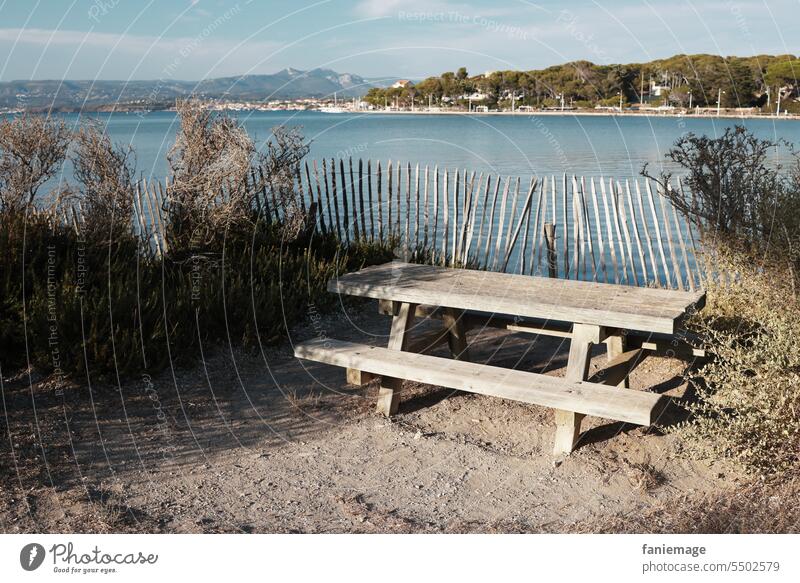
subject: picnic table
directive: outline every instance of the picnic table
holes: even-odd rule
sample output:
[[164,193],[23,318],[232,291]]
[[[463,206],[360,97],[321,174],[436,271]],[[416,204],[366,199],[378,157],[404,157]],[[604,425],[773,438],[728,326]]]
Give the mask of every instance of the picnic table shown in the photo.
[[[346,367],[348,381],[359,385],[381,376],[377,410],[387,416],[397,413],[403,379],[554,408],[556,428],[554,454],[571,453],[579,439],[582,420],[586,414],[644,426],[653,425],[669,400],[662,395],[628,388],[628,375],[649,353],[690,358],[703,355],[681,338],[682,324],[688,314],[705,306],[705,293],[636,287],[413,264],[396,261],[336,277],[328,283],[329,292],[378,299],[381,311],[393,317],[387,348],[324,338],[295,346],[295,357]],[[558,377],[470,362],[466,331],[487,325],[517,332],[560,336],[571,340],[565,376]],[[608,359],[607,367],[588,378],[592,345],[606,344]],[[421,317],[441,320],[442,327],[418,338],[410,338],[414,320]],[[433,348],[447,342],[452,359],[426,354]]]

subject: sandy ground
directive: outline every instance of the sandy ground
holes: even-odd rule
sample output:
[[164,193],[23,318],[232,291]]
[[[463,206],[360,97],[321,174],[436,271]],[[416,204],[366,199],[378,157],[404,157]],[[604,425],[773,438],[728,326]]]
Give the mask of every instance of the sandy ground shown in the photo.
[[[24,374],[4,379],[0,451],[0,528],[4,532],[42,531],[55,532],[507,532],[591,530],[594,522],[612,516],[638,516],[657,506],[735,488],[740,478],[727,467],[686,458],[673,435],[588,417],[579,449],[565,459],[551,456],[554,428],[550,409],[407,383],[399,414],[390,421],[374,413],[376,385],[346,386],[343,369],[295,360],[289,344],[252,354],[217,346],[205,362],[191,370],[176,370],[124,383],[122,387],[97,383],[56,395],[48,381]],[[470,332],[472,359],[555,375],[563,375],[568,345],[560,339],[491,331]],[[293,342],[319,335],[385,345],[389,322],[370,301],[296,331]],[[684,363],[651,357],[632,374],[631,385],[682,397]],[[603,348],[595,354],[593,369],[605,362]],[[675,406],[664,421],[671,424],[681,417]]]

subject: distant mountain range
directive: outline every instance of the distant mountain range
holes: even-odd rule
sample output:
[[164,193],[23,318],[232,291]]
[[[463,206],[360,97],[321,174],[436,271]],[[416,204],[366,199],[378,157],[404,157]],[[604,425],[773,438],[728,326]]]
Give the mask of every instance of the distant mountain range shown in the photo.
[[301,70],[288,68],[273,74],[248,75],[210,79],[199,81],[159,80],[145,81],[67,81],[49,80],[0,82],[0,109],[25,109],[34,110],[52,107],[59,110],[108,109],[116,104],[139,109],[159,109],[173,105],[176,98],[194,95],[205,98],[232,101],[266,101],[274,99],[318,98],[333,97],[334,93],[343,98],[363,96],[371,87],[385,87],[396,79],[366,79],[354,74],[340,73],[327,69]]

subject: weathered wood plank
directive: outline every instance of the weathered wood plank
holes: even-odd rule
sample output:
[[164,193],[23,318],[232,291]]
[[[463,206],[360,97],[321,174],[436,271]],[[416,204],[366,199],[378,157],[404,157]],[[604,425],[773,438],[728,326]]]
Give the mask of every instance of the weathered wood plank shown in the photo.
[[398,160],[396,163],[396,184],[395,188],[396,198],[396,218],[394,230],[395,235],[400,238],[402,234],[401,228],[402,214],[401,187],[402,163]]
[[545,176],[540,184],[533,230],[531,253],[531,264],[530,275],[542,275],[539,271],[541,263],[542,253],[542,236],[544,232],[543,224],[546,219],[548,178]]
[[641,240],[630,188],[628,179],[625,180],[625,193],[626,199],[623,203],[627,202],[627,206],[631,217],[631,221],[637,249],[638,256],[642,270],[643,279],[642,282],[645,286],[648,281],[648,272]]
[[667,263],[663,245],[662,234],[660,224],[660,220],[657,214],[652,191],[649,179],[645,179],[645,184],[649,209],[650,209],[653,223],[657,247],[661,261],[661,269],[663,272],[665,280],[665,284],[668,288],[670,285],[670,272]]
[[493,312],[523,317],[544,318],[653,332],[674,333],[690,306],[702,307],[706,293],[651,289],[581,281],[573,281],[460,269],[455,269],[393,262],[344,275],[330,281],[328,287],[330,292],[374,298]]
[[[564,256],[564,278],[569,280],[569,220],[567,217],[567,173],[564,172],[561,182],[561,214],[564,226],[564,236],[563,240]],[[553,212],[555,212],[555,206],[553,206]]]
[[362,370],[378,375],[497,397],[641,425],[651,425],[667,399],[661,395],[646,392],[615,388],[587,382],[580,382],[512,369],[508,369],[463,361],[443,359],[439,357],[328,339],[317,339],[295,346],[295,357],[347,368]]
[[[516,226],[507,243],[506,248],[505,255],[503,260],[502,271],[505,272],[523,224],[530,211],[532,202],[533,194],[536,187],[536,179],[532,178],[526,198]],[[517,184],[517,195],[519,192],[519,178]],[[515,195],[515,207],[517,197]],[[526,250],[523,247],[522,254]],[[508,232],[511,232],[510,227]],[[508,225],[511,227],[512,223]]]
[[428,246],[429,230],[429,168],[426,164],[424,171],[424,229],[423,248],[427,250]]
[[605,258],[605,245],[602,233],[602,226],[598,201],[595,185],[593,176],[590,180],[590,188],[593,205],[596,228],[597,228],[598,244],[598,249],[600,260],[600,269],[604,283],[609,281]]
[[443,228],[444,230],[442,240],[442,251],[441,264],[446,266],[447,258],[448,239],[449,231],[449,190],[448,186],[449,178],[449,171],[445,168],[443,179]]
[[[681,249],[681,253],[686,274],[687,281],[690,291],[694,291],[695,287],[694,277],[690,269],[685,241],[682,233],[681,222],[677,213],[676,205],[671,204],[672,212],[676,228],[679,244]],[[671,188],[670,183],[667,187]]]
[[376,193],[377,199],[378,221],[378,236],[379,240],[384,241],[383,213],[382,190],[382,168],[380,160],[378,159],[376,169]]
[[410,232],[411,198],[411,175],[410,162],[407,162],[406,169],[406,193],[405,216],[404,246],[403,248],[407,260],[410,247]]
[[[349,168],[350,190],[352,214],[351,220],[355,241],[359,241],[361,238],[361,233],[359,229],[357,197],[354,180],[354,174],[353,170],[352,157],[349,157]],[[347,196],[346,188],[344,187],[345,181],[343,162],[343,158],[340,162],[342,170],[342,179],[345,201]]]
[[473,193],[474,183],[474,173],[473,176],[473,185],[470,186],[470,195],[471,201],[465,242],[461,260],[463,265],[467,265],[469,260],[469,255],[472,244],[474,232],[475,218],[477,215],[477,208],[480,192],[483,173],[480,174],[477,180],[477,189]]
[[511,177],[506,177],[502,198],[500,213],[497,228],[497,238],[493,257],[492,270],[496,271],[499,264],[500,251],[502,242],[502,236],[505,218],[507,198],[510,184]]
[[434,215],[433,219],[432,240],[432,252],[431,261],[436,264],[436,256],[438,236],[439,199],[439,178],[438,165],[434,166],[433,185],[434,192],[433,199],[433,209]]
[[387,177],[387,237],[393,237],[394,235],[392,218],[393,182],[392,160],[387,161],[387,171],[386,169]]
[[[359,158],[358,165],[358,191],[359,207],[361,231],[361,235],[363,239],[367,239],[366,218],[364,199],[364,191],[363,160]],[[351,183],[353,178],[352,167],[352,162],[351,165]]]
[[643,196],[639,185],[639,181],[635,180],[634,182],[638,205],[639,214],[642,221],[642,228],[645,240],[647,245],[648,255],[650,262],[652,277],[652,281],[658,284],[659,279],[658,274],[658,266],[653,249],[651,236],[646,217],[643,200]]
[[415,236],[415,252],[419,250],[420,240],[420,170],[418,162],[415,168],[415,194],[414,198],[415,202],[415,226],[414,230]]
[[573,223],[573,251],[572,272],[574,279],[580,279],[581,243],[582,222],[580,219],[580,213],[578,201],[577,181],[574,175],[572,177],[572,195],[571,199],[572,203]]
[[[337,231],[337,235],[341,241],[343,232],[342,227],[342,221],[340,221],[340,212],[338,198],[335,161],[332,157],[331,162],[331,183],[333,203],[335,214]],[[345,227],[344,232],[346,241],[349,243],[349,234],[347,229]],[[323,168],[324,170],[325,160],[323,160]],[[345,222],[346,220],[346,212],[345,214]],[[326,182],[326,189],[327,187],[327,180]]]
[[657,193],[659,197],[662,218],[669,248],[669,252],[677,289],[684,289],[683,279],[678,261],[675,253],[675,249],[672,234],[672,229],[669,216],[665,202],[665,196],[660,185],[657,188]]
[[[627,255],[627,264],[630,265],[630,274],[628,277],[632,276],[634,285],[638,285],[638,277],[632,251],[631,239],[629,229],[627,216],[626,214],[624,200],[622,200],[618,206],[620,213],[620,217],[623,230]],[[618,182],[614,196],[616,197],[618,193],[622,197],[622,191]],[[627,283],[630,283],[629,278]]]
[[487,236],[484,249],[484,259],[483,266],[488,269],[490,262],[490,251],[491,247],[495,212],[501,180],[500,176],[498,176],[495,186],[488,224],[487,225]]
[[372,176],[371,159],[367,159],[367,182],[368,202],[369,210],[370,232],[370,239],[375,241],[375,227],[373,197]]
[[[319,187],[318,174],[317,176],[316,187],[317,185],[316,193],[317,195],[316,200],[318,204],[318,208],[319,222],[322,232],[327,232],[327,228],[324,216],[324,204],[322,198],[321,191]],[[307,180],[309,187],[309,191],[313,197],[314,189],[312,183],[308,161],[305,161],[305,168]]]
[[580,198],[581,208],[584,224],[584,230],[585,238],[588,244],[589,255],[588,259],[591,261],[592,275],[592,281],[598,281],[597,272],[597,263],[595,255],[591,225],[585,191],[585,181],[584,177],[581,177],[580,186]]
[[514,193],[511,210],[508,222],[507,231],[505,237],[505,245],[503,255],[501,271],[506,271],[507,262],[507,257],[509,257],[512,249],[513,249],[512,236],[512,232],[520,191],[520,178],[517,177],[515,185]]
[[606,238],[608,239],[611,259],[614,283],[619,284],[620,282],[619,271],[616,252],[615,240],[612,228],[611,217],[608,198],[605,186],[605,180],[601,177],[600,181],[601,197],[603,201],[606,231]]

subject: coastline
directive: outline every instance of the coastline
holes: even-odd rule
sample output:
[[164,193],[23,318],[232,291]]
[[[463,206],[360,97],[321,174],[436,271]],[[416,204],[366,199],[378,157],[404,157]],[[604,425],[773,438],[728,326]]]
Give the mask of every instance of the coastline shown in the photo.
[[588,110],[576,110],[554,111],[547,110],[535,111],[508,111],[470,112],[464,111],[394,110],[344,110],[340,112],[319,112],[336,114],[340,113],[349,114],[396,115],[427,115],[431,116],[442,115],[485,116],[516,116],[525,117],[554,116],[607,117],[644,117],[694,119],[758,119],[778,121],[800,121],[800,114],[788,114],[779,116],[764,114],[724,113],[716,114],[693,114],[662,112],[613,112],[605,111],[599,112]]
[[[624,117],[698,119],[737,119],[742,120],[757,119],[779,121],[800,121],[800,114],[787,114],[779,116],[767,114],[738,113],[728,112],[701,114],[688,114],[680,112],[627,111],[619,112],[612,111],[576,110],[492,111],[434,110],[421,109],[417,110],[395,110],[343,109],[336,111],[324,111],[316,108],[294,109],[250,107],[227,107],[223,106],[216,108],[217,111],[244,112],[284,112],[303,113],[308,112],[335,115],[347,114],[356,115],[439,116],[500,116],[533,117]],[[159,112],[175,112],[174,108],[153,109],[145,112],[139,109],[124,109],[90,109],[82,111],[67,109],[50,112],[65,114],[90,114],[97,113],[120,114],[145,114]],[[0,111],[0,115],[18,115],[25,112],[17,110],[15,111]],[[45,114],[49,112],[28,111],[29,114]]]

